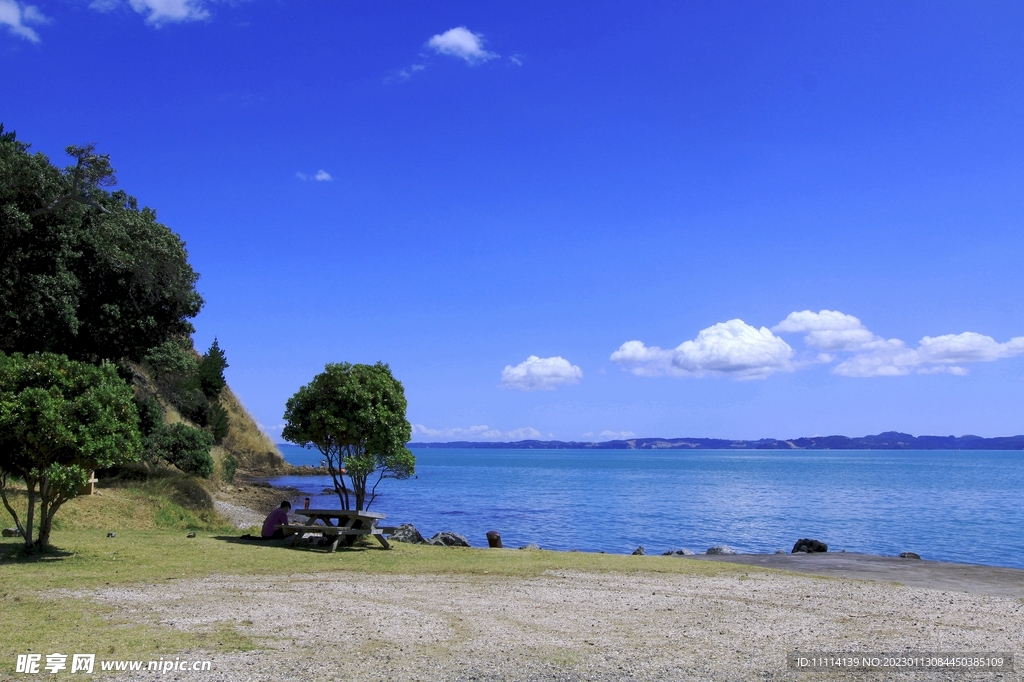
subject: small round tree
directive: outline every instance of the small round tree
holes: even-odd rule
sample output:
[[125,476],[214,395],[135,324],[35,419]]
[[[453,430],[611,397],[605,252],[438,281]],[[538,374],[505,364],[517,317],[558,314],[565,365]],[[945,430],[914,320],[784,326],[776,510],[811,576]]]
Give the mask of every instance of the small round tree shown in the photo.
[[[23,536],[27,550],[48,544],[54,515],[63,504],[76,496],[87,480],[89,470],[111,467],[137,460],[140,448],[137,412],[132,400],[132,388],[118,376],[115,366],[105,362],[98,366],[70,360],[65,356],[49,353],[4,355],[0,352],[0,496]],[[9,501],[6,490],[9,479],[21,479],[27,487],[27,509],[23,520]],[[39,507],[38,538],[33,537],[37,503]]]
[[[286,424],[282,435],[288,441],[307,447],[314,446],[324,455],[343,509],[349,509],[353,496],[357,512],[368,508],[375,498],[377,485],[385,478],[406,479],[414,473],[415,457],[405,446],[411,436],[411,427],[405,416],[407,404],[402,385],[392,374],[388,366],[382,363],[371,365],[342,363],[326,365],[325,370],[288,400],[285,415]],[[375,473],[376,479],[368,490]]]

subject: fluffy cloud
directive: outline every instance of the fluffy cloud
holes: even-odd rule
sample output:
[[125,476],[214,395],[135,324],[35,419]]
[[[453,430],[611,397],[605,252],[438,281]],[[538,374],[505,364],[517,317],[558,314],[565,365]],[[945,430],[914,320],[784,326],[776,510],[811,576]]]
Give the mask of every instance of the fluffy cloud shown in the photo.
[[146,22],[155,26],[159,26],[168,23],[202,20],[206,19],[211,15],[202,5],[201,0],[129,0],[130,7],[138,13],[146,16]]
[[[922,338],[917,348],[911,348],[901,339],[885,339],[870,332],[858,318],[837,311],[823,310],[817,313],[807,310],[792,313],[772,329],[778,332],[805,333],[804,342],[817,350],[854,353],[832,368],[835,374],[854,377],[901,376],[913,373],[927,373],[946,372],[959,375],[967,374],[962,364],[991,361],[1009,357],[1024,352],[1024,337],[1017,337],[1005,343],[998,343],[991,337],[973,332]],[[835,359],[830,354],[820,358],[827,363]]]
[[739,379],[753,379],[764,378],[775,372],[793,369],[791,362],[794,351],[786,342],[764,327],[758,329],[737,318],[702,329],[694,340],[685,341],[674,349],[662,349],[656,346],[647,347],[640,341],[628,341],[610,356],[611,361],[627,367],[635,374],[650,376],[666,375],[681,376],[727,375]]
[[551,390],[561,385],[578,383],[582,378],[583,374],[581,369],[560,356],[545,358],[531,355],[523,362],[515,366],[507,365],[502,372],[501,386],[505,388],[513,388],[526,391],[539,390]]
[[837,311],[823,310],[817,313],[807,310],[791,313],[787,318],[772,328],[773,331],[783,333],[794,333],[807,332],[804,340],[807,345],[820,350],[829,351],[854,350],[881,339],[866,329],[858,318]]
[[[684,342],[673,350],[646,346],[640,341],[628,341],[611,355],[611,360],[630,369],[634,374],[650,376],[681,376],[727,375],[740,379],[759,379],[774,373],[836,362],[831,371],[838,375],[854,377],[898,376],[913,374],[947,373],[961,376],[968,372],[962,365],[978,362],[990,362],[1024,353],[1024,337],[1015,337],[1004,343],[975,332],[923,337],[915,348],[898,339],[886,339],[873,333],[855,316],[832,310],[810,311],[794,311],[771,329],[757,329],[737,319],[711,326],[701,331],[694,340]],[[797,356],[793,348],[775,334],[800,333],[807,348]]]
[[483,47],[483,34],[476,34],[470,31],[465,27],[455,27],[441,34],[435,35],[427,42],[428,46],[434,49],[437,53],[460,58],[471,64],[476,64],[500,56],[494,53],[486,51]]
[[49,23],[49,19],[34,5],[28,5],[22,6],[14,0],[0,0],[0,25],[6,26],[11,33],[36,44],[41,40],[35,30],[28,25],[32,24],[36,25]]
[[420,424],[413,424],[412,429],[413,436],[420,436],[430,440],[450,439],[465,440],[500,440],[507,441],[537,439],[542,437],[542,433],[532,427],[523,427],[507,431],[502,431],[498,429],[492,429],[485,425],[479,425],[466,428],[459,427],[443,429],[433,429]]

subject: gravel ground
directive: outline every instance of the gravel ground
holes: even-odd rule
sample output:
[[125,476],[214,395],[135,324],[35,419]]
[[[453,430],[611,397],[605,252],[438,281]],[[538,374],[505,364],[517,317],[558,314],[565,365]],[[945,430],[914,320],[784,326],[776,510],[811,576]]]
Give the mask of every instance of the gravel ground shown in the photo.
[[219,500],[214,500],[215,510],[220,514],[229,520],[238,528],[248,528],[252,526],[261,527],[266,515],[257,512],[248,507],[242,506]]
[[[712,577],[656,574],[551,573],[531,579],[452,575],[401,576],[343,573],[251,577],[221,576],[156,585],[110,588],[81,595],[116,605],[125,617],[185,629],[231,623],[261,647],[249,652],[213,655],[213,672],[121,675],[117,679],[206,680],[628,680],[1021,680],[1020,674],[882,673],[801,673],[786,669],[786,652],[922,652],[1008,652],[1021,656],[1024,627],[1024,600],[875,582],[786,574],[752,568],[748,574]],[[181,657],[209,658],[201,652],[188,652]]]

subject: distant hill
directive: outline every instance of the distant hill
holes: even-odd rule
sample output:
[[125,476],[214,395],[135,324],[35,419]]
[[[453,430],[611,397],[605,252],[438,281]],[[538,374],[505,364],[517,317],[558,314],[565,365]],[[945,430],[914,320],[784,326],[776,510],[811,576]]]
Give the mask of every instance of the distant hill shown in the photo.
[[771,439],[749,440],[734,440],[703,438],[638,438],[597,442],[525,440],[505,443],[461,441],[442,443],[408,443],[410,448],[522,449],[684,449],[745,450],[769,449],[818,450],[1024,450],[1024,435],[990,438],[969,435],[959,436],[918,436],[897,432],[885,432],[880,434],[854,438],[836,435],[807,437],[788,440]]

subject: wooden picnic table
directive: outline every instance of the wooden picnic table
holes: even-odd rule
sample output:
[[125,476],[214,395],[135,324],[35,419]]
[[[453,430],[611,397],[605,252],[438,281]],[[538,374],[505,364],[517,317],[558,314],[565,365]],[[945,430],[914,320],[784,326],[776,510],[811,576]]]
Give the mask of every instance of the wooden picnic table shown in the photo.
[[309,533],[319,533],[327,537],[334,536],[330,549],[331,553],[335,551],[340,542],[344,541],[346,546],[351,545],[358,536],[371,535],[376,538],[385,549],[390,549],[390,544],[384,536],[384,532],[393,532],[394,528],[377,526],[378,522],[385,518],[384,514],[376,512],[334,509],[298,509],[293,512],[308,519],[302,524],[281,524],[277,528],[294,531],[292,546],[297,546],[304,536]]

